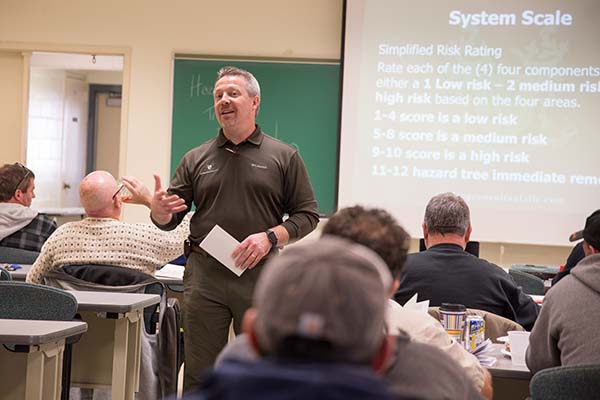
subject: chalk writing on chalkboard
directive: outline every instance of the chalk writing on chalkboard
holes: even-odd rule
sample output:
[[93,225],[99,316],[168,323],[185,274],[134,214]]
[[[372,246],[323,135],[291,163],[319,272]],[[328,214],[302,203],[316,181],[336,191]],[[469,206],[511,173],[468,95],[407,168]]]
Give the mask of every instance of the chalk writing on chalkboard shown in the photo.
[[201,74],[196,74],[191,76],[190,93],[190,97],[204,96],[208,96],[208,95],[212,96],[213,88],[212,84],[208,84],[208,85],[203,82],[201,78]]
[[339,140],[339,88],[340,68],[339,63],[326,61],[278,60],[223,60],[207,58],[178,59],[174,61],[171,168],[173,174],[185,152],[215,137],[219,128],[215,112],[212,94],[217,71],[224,66],[233,65],[251,71],[260,83],[262,98],[257,122],[266,133],[298,149],[306,165],[317,200],[320,213],[327,215],[336,210],[338,146]]

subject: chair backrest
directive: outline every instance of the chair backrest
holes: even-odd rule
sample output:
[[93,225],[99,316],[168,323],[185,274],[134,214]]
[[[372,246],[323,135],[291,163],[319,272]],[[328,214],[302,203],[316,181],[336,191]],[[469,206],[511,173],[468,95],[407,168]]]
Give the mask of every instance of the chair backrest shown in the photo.
[[589,399],[598,398],[600,391],[600,364],[588,364],[586,365],[563,366],[545,369],[538,372],[533,376],[530,382],[530,392],[532,400],[562,400]]
[[15,281],[0,281],[0,318],[7,319],[55,320],[68,321],[73,319],[76,313],[78,307],[78,303],[73,295],[63,290],[46,286]]
[[162,315],[156,316],[156,309],[163,311],[166,307],[166,291],[164,285],[154,277],[143,272],[124,267],[105,265],[89,264],[85,265],[68,265],[46,273],[42,278],[45,285],[71,290],[98,291],[113,292],[136,293],[157,294],[161,296],[161,305],[154,305],[144,309],[144,317],[146,333],[155,333],[155,324]]
[[4,263],[25,264],[33,264],[36,260],[40,253],[33,251],[21,249],[2,246],[0,246],[0,262]]
[[544,281],[540,278],[531,274],[513,269],[509,269],[509,273],[517,285],[522,289],[524,293],[535,295],[544,295],[545,289],[544,285]]
[[0,281],[8,281],[12,280],[12,277],[9,272],[5,269],[1,267],[0,268]]
[[[469,308],[465,311],[467,315],[474,315],[481,316],[485,322],[485,337],[495,342],[498,337],[506,336],[508,331],[514,330],[519,331],[523,331],[525,330],[521,325],[516,322],[493,313],[482,310]],[[439,320],[440,318],[439,307],[429,307],[428,312],[431,316]]]
[[[469,241],[466,245],[465,250],[466,252],[471,254],[477,257],[479,257],[480,242],[476,241]],[[419,245],[419,251],[421,252],[427,250],[427,247],[426,247],[424,238],[420,238]]]

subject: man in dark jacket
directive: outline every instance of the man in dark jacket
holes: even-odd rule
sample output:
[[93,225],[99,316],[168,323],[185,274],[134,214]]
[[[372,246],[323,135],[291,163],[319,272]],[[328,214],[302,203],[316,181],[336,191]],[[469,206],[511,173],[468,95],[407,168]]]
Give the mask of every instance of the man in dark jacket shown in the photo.
[[539,308],[530,297],[523,293],[508,274],[496,265],[467,253],[465,248],[472,231],[469,208],[462,198],[452,193],[444,193],[435,196],[428,202],[422,227],[427,250],[419,253],[409,254],[400,281],[400,287],[394,297],[400,304],[404,304],[417,292],[420,300],[430,300],[430,306],[439,306],[443,303],[454,303],[463,304],[468,308],[481,309],[515,321],[528,330],[532,328],[538,313]]

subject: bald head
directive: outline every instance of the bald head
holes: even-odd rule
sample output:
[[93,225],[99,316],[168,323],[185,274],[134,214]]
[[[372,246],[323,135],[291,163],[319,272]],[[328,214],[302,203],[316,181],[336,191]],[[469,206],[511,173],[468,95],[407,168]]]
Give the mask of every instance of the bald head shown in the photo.
[[112,199],[114,194],[118,189],[118,184],[114,177],[109,173],[105,171],[95,171],[87,175],[81,182],[79,190],[81,203],[89,217],[119,218],[121,211],[121,203],[119,198]]

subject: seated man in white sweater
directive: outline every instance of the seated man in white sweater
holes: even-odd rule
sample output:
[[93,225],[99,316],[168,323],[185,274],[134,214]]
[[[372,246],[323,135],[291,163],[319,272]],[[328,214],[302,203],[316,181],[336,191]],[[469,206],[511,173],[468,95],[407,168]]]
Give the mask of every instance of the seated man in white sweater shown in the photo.
[[121,221],[123,201],[150,206],[151,194],[147,187],[133,177],[123,177],[123,184],[131,194],[128,199],[122,199],[122,188],[111,174],[105,171],[96,171],[87,175],[80,184],[80,201],[86,212],[86,218],[80,221],[67,223],[59,227],[50,237],[43,246],[40,254],[27,276],[27,282],[41,283],[44,274],[65,265],[82,264],[101,264],[133,268],[152,275],[155,270],[183,253],[183,244],[189,233],[189,217],[173,231],[165,232],[150,224],[137,223],[133,224]]

